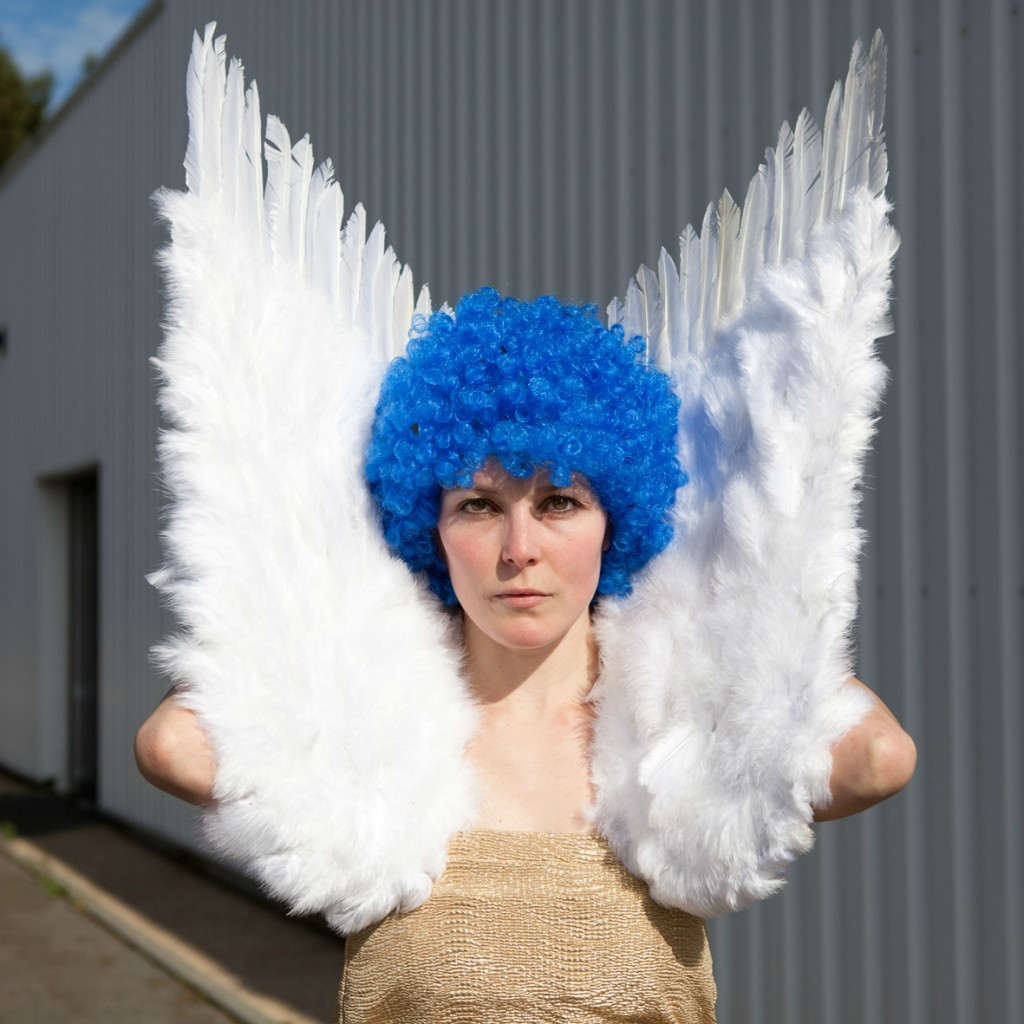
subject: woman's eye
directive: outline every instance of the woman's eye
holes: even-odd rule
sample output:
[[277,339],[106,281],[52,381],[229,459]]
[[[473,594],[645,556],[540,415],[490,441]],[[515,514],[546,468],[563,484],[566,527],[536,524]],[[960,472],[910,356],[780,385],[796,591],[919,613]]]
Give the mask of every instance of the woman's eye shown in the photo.
[[556,512],[566,512],[576,507],[576,502],[570,497],[563,495],[554,495],[549,498],[547,503],[550,510]]
[[471,514],[480,514],[488,511],[488,503],[483,499],[478,498],[476,499],[469,499],[462,503],[461,508],[462,510]]

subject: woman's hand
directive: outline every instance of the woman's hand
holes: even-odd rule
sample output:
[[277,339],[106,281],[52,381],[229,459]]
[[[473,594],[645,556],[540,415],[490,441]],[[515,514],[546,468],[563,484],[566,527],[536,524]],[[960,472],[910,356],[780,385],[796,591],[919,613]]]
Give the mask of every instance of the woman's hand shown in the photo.
[[178,798],[196,805],[205,805],[213,802],[213,788],[216,772],[216,762],[207,736],[194,712],[178,703],[172,690],[143,724],[136,735],[134,748],[137,765],[142,775],[154,786]]
[[885,704],[859,680],[851,677],[847,684],[862,688],[872,696],[874,704],[859,723],[846,734],[832,749],[833,762],[830,783],[832,799],[828,805],[814,808],[814,821],[834,820],[860,812],[899,792],[909,781],[916,766],[916,746]]

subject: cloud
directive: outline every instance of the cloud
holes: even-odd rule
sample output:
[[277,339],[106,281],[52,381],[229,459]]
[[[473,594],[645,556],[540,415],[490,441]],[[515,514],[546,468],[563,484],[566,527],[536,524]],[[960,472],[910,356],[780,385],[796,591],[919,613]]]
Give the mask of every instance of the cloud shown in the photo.
[[26,74],[33,74],[48,68],[53,71],[57,81],[53,102],[58,104],[78,81],[86,54],[103,55],[144,4],[145,0],[47,0],[46,4],[34,0],[0,0],[0,39]]

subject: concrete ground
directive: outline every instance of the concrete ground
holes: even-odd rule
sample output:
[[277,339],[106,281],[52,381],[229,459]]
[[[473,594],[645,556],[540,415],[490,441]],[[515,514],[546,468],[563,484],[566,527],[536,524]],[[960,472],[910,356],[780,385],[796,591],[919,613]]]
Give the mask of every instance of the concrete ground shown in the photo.
[[188,858],[156,850],[116,824],[76,809],[64,800],[30,789],[0,773],[0,1013],[0,1024],[129,1022],[145,1024],[227,1022],[324,1024],[335,1019],[335,1001],[342,961],[343,941],[318,925],[286,918],[280,909],[198,870]]
[[33,1024],[56,1021],[88,1021],[213,1024],[235,1020],[112,934],[63,898],[55,884],[45,887],[14,861],[0,858],[0,1021],[11,1024]]

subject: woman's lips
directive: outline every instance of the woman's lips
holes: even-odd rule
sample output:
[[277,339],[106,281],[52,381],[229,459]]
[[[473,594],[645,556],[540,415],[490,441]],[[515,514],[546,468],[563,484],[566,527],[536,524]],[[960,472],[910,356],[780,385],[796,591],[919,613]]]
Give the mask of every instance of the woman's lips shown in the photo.
[[510,590],[501,592],[496,595],[496,599],[505,606],[516,608],[531,608],[543,602],[548,597],[546,593],[534,590],[524,589],[520,590]]

